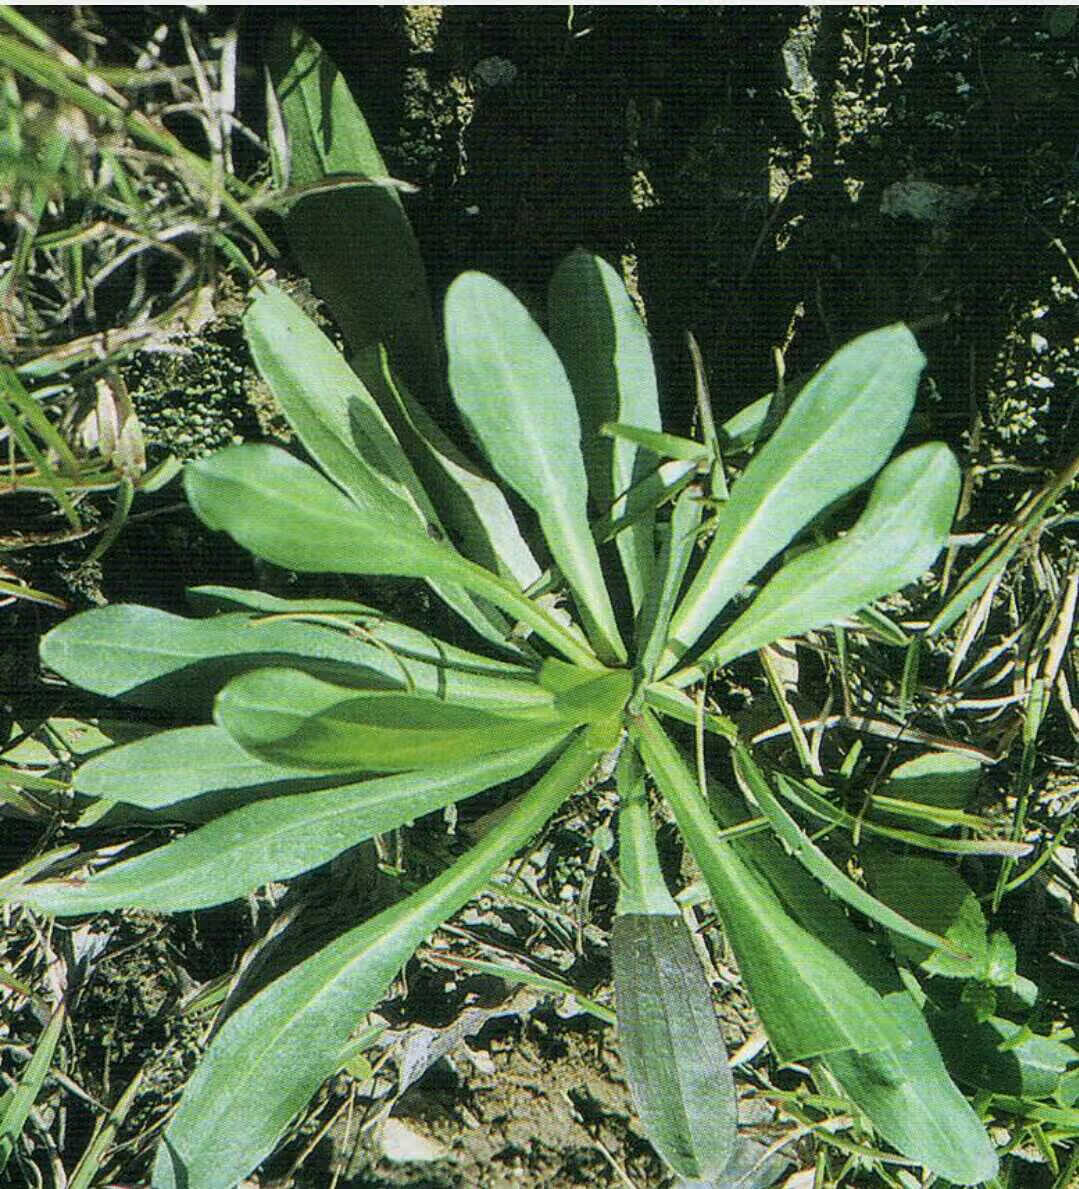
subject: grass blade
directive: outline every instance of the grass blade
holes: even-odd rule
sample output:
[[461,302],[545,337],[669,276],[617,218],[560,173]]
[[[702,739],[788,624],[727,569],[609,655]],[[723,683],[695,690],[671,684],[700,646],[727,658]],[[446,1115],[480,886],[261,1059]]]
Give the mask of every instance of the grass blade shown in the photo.
[[39,1092],[46,1078],[65,1020],[65,1007],[62,1002],[53,1013],[18,1084],[5,1099],[6,1106],[0,1122],[0,1174],[4,1171]]

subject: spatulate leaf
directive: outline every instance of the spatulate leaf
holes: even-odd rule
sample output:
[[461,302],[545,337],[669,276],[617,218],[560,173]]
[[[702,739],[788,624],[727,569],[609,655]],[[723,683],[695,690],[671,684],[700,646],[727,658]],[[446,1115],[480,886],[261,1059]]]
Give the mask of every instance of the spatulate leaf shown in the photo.
[[642,769],[635,748],[625,747],[620,755],[617,773],[619,792],[619,867],[622,883],[611,939],[611,957],[618,1017],[619,1047],[628,1083],[649,1139],[670,1166],[683,1177],[704,1181],[720,1176],[732,1156],[736,1127],[736,1102],[734,1085],[709,988],[686,923],[663,882],[644,786]]
[[[624,422],[639,428],[661,431],[657,384],[647,331],[618,273],[600,257],[578,250],[566,257],[555,271],[548,292],[549,334],[573,389],[581,422],[582,450],[595,513],[620,515],[623,495],[655,465],[632,441],[604,438],[599,431],[604,421]],[[655,561],[654,518],[645,514],[616,538],[634,609],[638,611],[648,590]]]
[[853,528],[840,539],[801,554],[781,569],[768,583],[750,606],[698,661],[672,678],[681,685],[702,673],[775,640],[794,635],[843,619],[877,598],[904,587],[929,569],[946,543],[959,494],[960,474],[953,454],[941,443],[930,443],[903,454],[885,468],[873,488],[867,507]]
[[518,300],[496,280],[479,273],[465,273],[454,281],[446,297],[445,316],[450,384],[455,402],[497,473],[535,510],[554,559],[573,592],[587,631],[602,660],[620,662],[627,656],[618,631],[588,519],[586,474],[581,454],[581,427],[574,396],[558,354]]
[[690,650],[729,601],[756,572],[789,543],[798,532],[823,509],[870,478],[887,459],[908,421],[924,359],[911,333],[900,324],[862,336],[843,348],[805,385],[778,428],[735,484],[718,518],[716,532],[697,575],[672,620],[670,644],[656,672],[662,675]]
[[[397,193],[390,187],[373,185],[333,189],[299,198],[287,210],[286,225],[290,248],[319,296],[324,299],[354,352],[378,342],[386,344],[397,367],[417,391],[439,394],[442,382],[434,319],[428,295],[426,275],[414,235]],[[340,72],[322,48],[297,27],[281,21],[267,42],[267,62],[288,143],[287,175],[280,179],[291,188],[301,188],[341,175],[360,175],[379,181],[388,173],[365,119]]]

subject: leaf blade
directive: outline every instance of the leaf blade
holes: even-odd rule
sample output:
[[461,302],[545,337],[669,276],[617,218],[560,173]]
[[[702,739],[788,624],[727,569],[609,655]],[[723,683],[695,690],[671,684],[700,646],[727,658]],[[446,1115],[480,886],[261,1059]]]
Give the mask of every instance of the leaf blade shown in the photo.
[[453,282],[446,296],[445,319],[451,390],[458,407],[497,472],[537,512],[552,555],[574,593],[585,626],[603,660],[621,662],[626,655],[614,617],[587,515],[587,480],[580,452],[580,421],[571,387],[554,348],[517,299],[495,280],[480,273],[464,273]]
[[[624,422],[657,433],[662,429],[656,378],[647,331],[618,273],[602,258],[577,249],[561,262],[550,281],[548,296],[548,325],[550,339],[561,359],[574,394],[581,421],[582,451],[594,508],[598,514],[617,513],[619,498],[646,474],[650,464],[632,441],[603,439],[599,430],[604,421]],[[654,517],[644,515],[616,539],[634,610],[638,611],[648,590],[655,561]]]
[[215,720],[243,748],[260,759],[310,770],[390,772],[425,767],[453,759],[460,760],[556,736],[575,724],[558,715],[553,702],[527,707],[519,713],[499,713],[462,703],[450,703],[430,695],[352,689],[319,680],[297,670],[277,668],[250,671],[227,684],[215,701]]
[[805,385],[775,433],[753,459],[734,487],[718,519],[716,532],[702,565],[671,624],[671,642],[656,672],[663,675],[691,648],[738,590],[802,528],[827,505],[869,479],[886,460],[904,428],[913,405],[917,382],[925,361],[911,333],[898,324],[861,337],[844,347]]
[[[397,194],[390,187],[366,186],[315,193],[292,204],[285,218],[290,247],[316,292],[325,300],[354,352],[381,341],[386,344],[396,365],[416,390],[437,397],[442,384],[435,322],[428,295],[427,277],[413,231]],[[288,140],[288,185],[303,187],[339,174],[358,174],[377,179],[386,177],[387,170],[365,119],[339,70],[318,43],[290,23],[281,22],[268,40],[267,61]]]
[[710,1180],[720,1175],[730,1160],[736,1137],[736,1101],[734,1083],[708,985],[685,922],[663,882],[640,765],[635,749],[627,746],[620,755],[617,776],[619,792],[619,865],[623,880],[610,945],[617,1012],[619,1049],[630,1090],[649,1139],[669,1165],[680,1175],[695,1180]]
[[589,772],[598,756],[578,737],[497,829],[425,888],[350,931],[260,991],[224,1023],[188,1085],[179,1108],[166,1131],[153,1169],[153,1189],[176,1189],[193,1184],[202,1189],[231,1189],[271,1150],[295,1113],[302,1109],[322,1081],[337,1069],[342,1047],[359,1018],[375,1007],[393,977],[423,939],[477,892],[495,870],[532,836]]
[[875,599],[904,587],[929,569],[946,542],[959,493],[960,475],[953,454],[941,443],[930,443],[907,452],[886,467],[876,482],[864,513],[846,536],[798,555],[774,576],[746,610],[695,663],[670,678],[674,684],[685,684],[711,669],[775,640],[795,635],[849,616]]
[[528,773],[559,743],[557,739],[498,752],[475,760],[295,794],[278,796],[243,806],[174,841],[111,866],[77,887],[62,881],[45,881],[20,888],[20,901],[51,915],[74,915],[134,906],[157,912],[189,911],[236,899],[271,881],[287,879],[325,863],[350,847],[452,803]]
[[644,760],[674,812],[680,828],[706,878],[749,991],[779,1062],[846,1049],[866,1051],[904,1043],[865,974],[865,954],[853,955],[834,934],[836,921],[796,921],[764,876],[738,854],[741,849],[717,839],[718,829],[685,763],[648,710],[634,727]]

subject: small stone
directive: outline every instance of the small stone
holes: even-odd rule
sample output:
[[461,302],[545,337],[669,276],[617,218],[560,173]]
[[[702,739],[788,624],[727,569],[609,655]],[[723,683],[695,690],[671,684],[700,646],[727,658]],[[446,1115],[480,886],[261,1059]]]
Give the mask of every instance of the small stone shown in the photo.
[[513,62],[503,57],[492,56],[483,59],[476,63],[472,72],[473,79],[476,84],[485,88],[491,88],[509,85],[514,82],[518,74],[518,69]]
[[380,1144],[383,1156],[394,1163],[428,1163],[444,1159],[450,1155],[448,1149],[437,1141],[414,1130],[400,1119],[390,1117],[385,1122],[381,1131]]
[[947,223],[967,212],[977,198],[976,191],[968,187],[950,187],[927,181],[907,181],[894,183],[886,188],[881,196],[880,209],[881,214],[897,218],[905,216],[921,222],[938,223]]

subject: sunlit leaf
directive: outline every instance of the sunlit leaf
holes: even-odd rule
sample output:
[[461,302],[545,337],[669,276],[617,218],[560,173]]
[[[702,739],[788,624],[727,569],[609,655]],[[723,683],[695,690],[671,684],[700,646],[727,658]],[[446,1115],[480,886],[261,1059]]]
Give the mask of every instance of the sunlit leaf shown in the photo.
[[909,418],[924,359],[911,333],[900,324],[862,336],[842,349],[804,387],[774,434],[754,458],[734,487],[718,518],[715,533],[703,563],[671,623],[671,642],[657,670],[662,675],[693,647],[731,598],[820,511],[870,478],[887,459]]
[[849,616],[873,600],[908,585],[930,568],[946,542],[959,493],[960,475],[953,454],[941,443],[930,443],[903,454],[884,469],[873,488],[867,507],[853,528],[840,539],[804,552],[782,568],[766,585],[750,606],[695,664],[672,678],[683,685],[696,675],[781,638],[797,635]]
[[25,886],[17,898],[39,910],[56,915],[73,915],[133,906],[164,913],[191,910],[238,898],[271,881],[287,879],[329,861],[345,849],[461,799],[528,773],[552,748],[547,742],[414,772],[276,796],[243,806],[162,847],[119,862],[82,883],[50,881]]
[[596,762],[596,753],[578,739],[501,823],[453,866],[416,893],[346,933],[257,993],[224,1023],[187,1086],[179,1108],[165,1132],[153,1170],[153,1189],[232,1189],[270,1151],[294,1115],[305,1106],[322,1081],[338,1070],[343,1046],[360,1019],[377,1005],[388,985],[419,943],[481,888],[495,870],[541,827],[564,798],[574,791]]
[[[600,257],[578,250],[565,257],[554,273],[548,290],[548,332],[572,386],[581,422],[582,450],[595,512],[620,511],[615,502],[655,464],[630,441],[604,439],[598,430],[605,421],[616,421],[659,432],[661,425],[656,378],[647,331],[618,273]],[[655,561],[654,518],[645,514],[616,539],[635,611],[639,609],[648,590]]]
[[586,474],[580,451],[581,427],[574,396],[558,354],[518,300],[496,280],[479,273],[465,273],[454,281],[446,297],[445,316],[450,383],[455,402],[497,473],[536,511],[553,558],[572,589],[588,634],[602,659],[617,662],[625,659],[625,649],[618,631],[588,519]]

